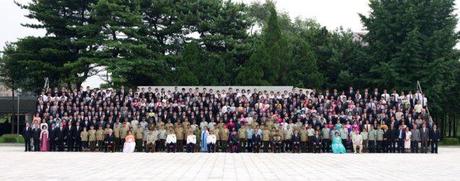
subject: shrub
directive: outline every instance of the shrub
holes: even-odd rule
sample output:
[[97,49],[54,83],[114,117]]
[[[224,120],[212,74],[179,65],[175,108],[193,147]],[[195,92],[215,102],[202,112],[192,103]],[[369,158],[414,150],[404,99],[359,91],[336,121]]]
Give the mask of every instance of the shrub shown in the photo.
[[444,145],[458,145],[459,143],[459,139],[457,138],[444,138],[441,140],[441,144]]
[[0,137],[0,143],[24,143],[24,139],[22,135],[10,134],[5,134]]

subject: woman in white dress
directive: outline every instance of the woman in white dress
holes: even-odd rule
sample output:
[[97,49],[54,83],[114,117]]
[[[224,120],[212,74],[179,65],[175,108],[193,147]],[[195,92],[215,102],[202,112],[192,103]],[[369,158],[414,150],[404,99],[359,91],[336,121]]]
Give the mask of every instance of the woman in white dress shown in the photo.
[[410,152],[411,140],[411,136],[412,134],[408,127],[406,127],[405,130],[405,139],[404,144],[405,152],[409,153]]
[[134,135],[133,135],[131,130],[129,130],[127,136],[125,138],[125,142],[123,148],[123,152],[126,153],[133,153],[135,149],[136,144],[135,141]]

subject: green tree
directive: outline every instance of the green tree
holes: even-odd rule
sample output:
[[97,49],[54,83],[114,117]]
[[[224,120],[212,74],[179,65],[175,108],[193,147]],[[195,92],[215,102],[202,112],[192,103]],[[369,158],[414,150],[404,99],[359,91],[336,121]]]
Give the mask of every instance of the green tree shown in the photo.
[[400,1],[396,0],[384,1],[373,0],[370,2],[371,12],[369,16],[360,15],[362,21],[368,32],[364,38],[368,46],[368,55],[370,59],[369,63],[372,65],[370,73],[371,77],[368,81],[371,85],[376,85],[380,87],[394,87],[400,89],[414,89],[417,81],[420,81],[423,88],[430,100],[432,108],[439,111],[451,106],[452,102],[448,101],[447,93],[453,92],[456,85],[455,78],[455,70],[459,65],[458,61],[459,57],[454,48],[459,37],[458,33],[455,29],[457,23],[457,19],[454,13],[454,0],[441,0],[437,1],[425,0],[412,0]]
[[[41,47],[50,51],[58,52],[67,51],[64,56],[55,56],[53,61],[60,61],[58,65],[62,65],[64,69],[59,78],[59,82],[79,87],[86,78],[96,73],[97,58],[95,58],[94,53],[99,47],[95,43],[99,31],[97,27],[92,26],[93,19],[91,13],[91,6],[97,0],[74,1],[57,0],[53,1],[47,0],[42,1],[32,1],[27,4],[18,4],[21,8],[29,11],[28,18],[33,19],[39,22],[38,24],[24,24],[27,27],[46,30],[46,37],[53,37],[46,39],[37,39],[34,41],[55,41],[51,47]],[[47,57],[40,60],[35,60],[45,64],[53,62],[47,62]],[[54,48],[59,47],[59,49]]]

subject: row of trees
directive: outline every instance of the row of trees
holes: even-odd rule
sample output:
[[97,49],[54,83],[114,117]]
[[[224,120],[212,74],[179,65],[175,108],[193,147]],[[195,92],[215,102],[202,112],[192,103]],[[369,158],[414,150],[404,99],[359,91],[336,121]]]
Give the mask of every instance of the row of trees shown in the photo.
[[30,12],[28,17],[37,20],[40,24],[24,24],[28,27],[46,29],[47,35],[42,37],[27,37],[7,45],[1,58],[1,76],[5,84],[31,91],[38,92],[43,85],[44,77],[48,77],[50,86],[67,85],[80,86],[82,82],[99,71],[102,66],[111,74],[111,80],[106,86],[171,85],[289,85],[312,88],[345,88],[351,85],[358,88],[375,87],[404,90],[415,89],[416,81],[420,81],[434,108],[438,110],[455,111],[459,109],[460,75],[459,54],[455,47],[460,35],[455,30],[457,19],[454,10],[454,0],[410,0],[370,1],[371,12],[368,16],[360,15],[367,32],[361,35],[342,29],[331,31],[310,19],[292,19],[287,14],[277,12],[273,2],[245,4],[222,0],[194,0],[180,1],[146,0],[86,0],[78,1],[56,0],[35,0],[28,4],[17,4]]

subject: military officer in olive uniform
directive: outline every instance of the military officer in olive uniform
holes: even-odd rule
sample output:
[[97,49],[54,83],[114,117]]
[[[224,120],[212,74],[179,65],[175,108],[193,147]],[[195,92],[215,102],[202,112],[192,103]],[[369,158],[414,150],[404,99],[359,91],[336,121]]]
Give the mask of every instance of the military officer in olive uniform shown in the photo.
[[96,136],[97,146],[99,151],[103,151],[104,149],[104,141],[105,137],[104,135],[104,131],[101,125],[100,125],[97,131],[96,132]]
[[88,139],[90,147],[90,151],[95,151],[96,143],[96,129],[95,131],[93,124],[92,126],[91,124],[90,129],[88,132]]
[[137,127],[136,125],[135,136],[136,147],[137,152],[143,152],[143,142],[144,132],[144,128],[142,126],[138,125]]

